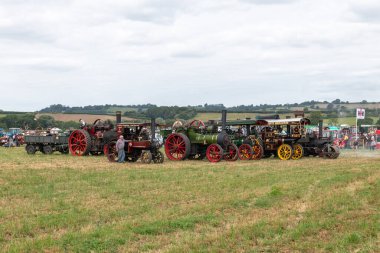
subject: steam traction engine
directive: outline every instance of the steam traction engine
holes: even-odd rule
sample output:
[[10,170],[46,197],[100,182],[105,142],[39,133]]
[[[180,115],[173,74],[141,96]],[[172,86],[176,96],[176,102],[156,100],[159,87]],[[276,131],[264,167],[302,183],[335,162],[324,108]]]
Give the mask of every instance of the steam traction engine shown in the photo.
[[[151,123],[120,123],[116,124],[116,130],[112,131],[114,137],[104,147],[105,152],[109,161],[112,162],[116,162],[118,158],[118,153],[116,150],[116,142],[120,135],[123,135],[125,141],[126,141],[124,149],[125,151],[125,158],[127,162],[136,162],[140,158],[142,163],[151,163],[152,160],[155,163],[164,163],[164,157],[163,153],[159,150],[162,146],[159,142],[155,137],[156,128],[156,124],[154,119],[152,119]],[[150,134],[147,128],[148,128],[150,126]]]
[[202,160],[205,156],[211,162],[219,162],[222,158],[228,161],[236,161],[238,158],[238,149],[235,144],[232,143],[227,133],[223,131],[219,133],[216,125],[211,125],[206,127],[204,123],[200,120],[195,120],[185,126],[181,126],[174,128],[174,132],[168,135],[165,142],[165,151],[166,155],[170,160],[177,161],[187,159],[193,159]]
[[81,120],[82,125],[80,129],[73,131],[69,137],[69,141],[68,142],[70,153],[75,156],[84,156],[90,154],[94,155],[98,155],[103,154],[104,150],[104,145],[112,139],[116,138],[116,132],[109,130],[113,129],[113,125],[108,121],[104,122],[99,119],[97,119],[92,125],[88,125]]
[[340,150],[339,147],[333,144],[333,136],[325,136],[323,130],[323,121],[321,120],[318,125],[318,133],[312,132],[307,133],[305,138],[299,140],[299,145],[300,143],[303,147],[305,155],[319,156],[323,158],[334,159],[338,158],[340,154]]
[[302,158],[304,154],[304,150],[301,144],[299,143],[301,139],[304,139],[306,134],[305,129],[305,125],[311,124],[309,120],[305,118],[295,118],[291,119],[258,120],[258,123],[261,127],[260,132],[261,138],[263,142],[264,152],[264,157],[277,156],[282,160],[287,160],[291,159],[296,160]]
[[261,159],[263,155],[264,151],[262,145],[262,141],[255,134],[255,128],[258,121],[249,119],[241,120],[227,121],[227,111],[223,109],[222,114],[222,118],[221,122],[210,122],[210,124],[216,124],[217,126],[221,126],[222,130],[227,133],[232,143],[238,147],[238,157],[242,160],[251,160],[249,159],[257,160]]

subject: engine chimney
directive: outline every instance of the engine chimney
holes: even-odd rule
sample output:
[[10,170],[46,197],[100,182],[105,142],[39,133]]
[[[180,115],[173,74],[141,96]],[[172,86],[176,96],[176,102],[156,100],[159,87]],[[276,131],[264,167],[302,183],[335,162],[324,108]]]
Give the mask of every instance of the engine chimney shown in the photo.
[[116,124],[122,123],[121,122],[121,111],[116,111]]
[[319,120],[318,126],[319,130],[318,137],[321,139],[323,136],[323,120]]
[[222,110],[222,119],[221,117],[222,125],[222,132],[225,132],[226,130],[227,113],[227,110]]
[[155,138],[156,129],[156,125],[155,118],[151,118],[151,140],[152,144]]

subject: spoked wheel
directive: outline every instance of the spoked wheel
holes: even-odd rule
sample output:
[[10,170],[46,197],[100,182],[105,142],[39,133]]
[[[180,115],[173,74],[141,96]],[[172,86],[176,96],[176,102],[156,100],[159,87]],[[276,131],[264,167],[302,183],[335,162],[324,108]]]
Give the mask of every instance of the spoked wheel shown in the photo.
[[293,153],[292,147],[290,145],[286,144],[281,144],[277,150],[277,153],[278,157],[282,160],[288,160],[292,157]]
[[227,161],[236,161],[238,158],[238,149],[236,145],[234,144],[229,144],[226,149],[226,154],[224,154],[223,158]]
[[108,150],[107,151],[107,159],[111,162],[117,162],[118,160],[118,153],[116,149],[116,141],[112,141],[105,145],[104,149]]
[[248,144],[243,144],[239,147],[238,151],[238,155],[241,160],[250,160],[252,157],[253,151],[252,147]]
[[223,150],[221,146],[217,144],[212,144],[207,148],[206,152],[206,156],[209,161],[215,163],[215,162],[219,162],[222,158],[223,154]]
[[88,155],[90,151],[91,145],[91,138],[88,132],[84,130],[74,130],[69,137],[69,145],[70,153],[75,156],[81,156]]
[[259,160],[263,157],[264,153],[264,149],[263,148],[261,144],[260,146],[260,144],[256,142],[252,147],[253,151],[252,159],[255,160]]
[[165,142],[165,151],[166,155],[170,160],[177,161],[186,159],[189,156],[191,147],[189,138],[185,135],[180,133],[173,133],[168,136]]
[[299,144],[295,144],[294,146],[293,144],[293,153],[292,158],[293,160],[297,160],[303,157],[304,153],[304,151],[303,147]]
[[53,148],[49,145],[45,145],[47,146],[43,146],[43,152],[44,154],[48,154],[49,155],[53,153]]
[[35,154],[36,153],[36,149],[34,145],[28,144],[25,148],[27,152],[27,154]]
[[151,163],[152,159],[152,153],[149,151],[143,151],[141,155],[141,162],[147,164]]
[[153,158],[153,162],[156,163],[163,163],[164,161],[164,155],[161,151],[157,151]]

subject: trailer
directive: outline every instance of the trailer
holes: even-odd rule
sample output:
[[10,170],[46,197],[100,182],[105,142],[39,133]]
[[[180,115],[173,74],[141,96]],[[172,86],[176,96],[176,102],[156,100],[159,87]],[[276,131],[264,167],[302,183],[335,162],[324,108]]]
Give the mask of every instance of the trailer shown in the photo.
[[69,148],[68,144],[69,140],[69,135],[50,135],[46,136],[34,135],[26,135],[25,138],[26,147],[25,148],[26,152],[31,155],[37,153],[35,152],[39,151],[45,154],[51,154],[56,151],[57,151],[63,154],[68,154],[69,152]]

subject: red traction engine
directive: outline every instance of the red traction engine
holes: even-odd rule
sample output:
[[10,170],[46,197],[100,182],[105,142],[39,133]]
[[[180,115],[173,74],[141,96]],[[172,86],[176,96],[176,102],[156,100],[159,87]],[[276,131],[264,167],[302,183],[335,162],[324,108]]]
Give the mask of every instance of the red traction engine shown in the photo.
[[[115,137],[108,143],[104,147],[107,157],[110,162],[116,162],[118,159],[118,153],[116,150],[116,142],[120,135],[123,135],[125,141],[126,141],[124,149],[125,151],[125,162],[136,162],[139,158],[142,163],[146,163],[148,164],[152,162],[157,163],[164,163],[164,154],[159,150],[162,146],[159,141],[155,139],[155,133],[156,125],[154,119],[152,119],[151,123],[120,123],[116,125]],[[148,129],[150,126],[150,132]]]
[[82,124],[81,129],[75,130],[70,134],[68,142],[69,148],[70,153],[75,156],[84,156],[90,154],[95,155],[99,155],[104,153],[104,145],[112,139],[116,138],[116,132],[112,131],[113,127],[112,123],[108,121],[104,122],[98,119],[91,125],[85,124],[84,121],[81,121]]

